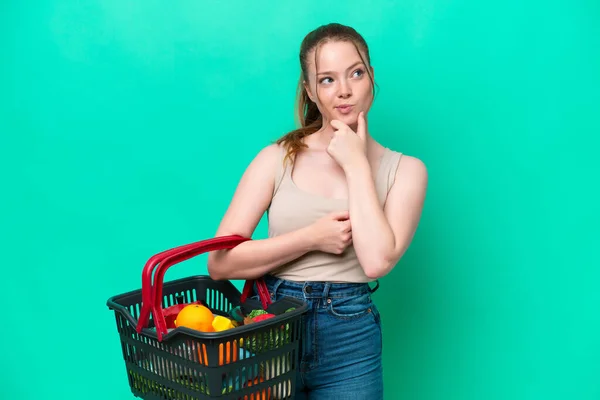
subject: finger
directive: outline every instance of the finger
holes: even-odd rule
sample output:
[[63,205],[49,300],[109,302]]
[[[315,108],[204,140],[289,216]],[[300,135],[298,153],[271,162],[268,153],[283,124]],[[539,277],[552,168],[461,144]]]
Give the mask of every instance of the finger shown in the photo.
[[330,124],[334,129],[341,129],[349,127],[341,121],[337,120],[332,120],[331,119]]
[[360,138],[364,140],[366,137],[366,122],[364,110],[359,113],[357,127],[357,134]]
[[344,227],[344,232],[351,232],[352,230],[351,224],[349,220],[345,221],[344,222],[345,226]]
[[350,219],[349,218],[349,212],[348,210],[345,210],[341,211],[337,211],[330,214],[333,219],[336,220],[341,221]]

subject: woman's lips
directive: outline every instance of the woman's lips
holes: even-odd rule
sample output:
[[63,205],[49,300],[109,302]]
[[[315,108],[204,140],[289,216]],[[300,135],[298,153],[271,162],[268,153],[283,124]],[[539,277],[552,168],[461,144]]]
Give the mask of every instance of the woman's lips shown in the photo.
[[336,107],[336,109],[342,114],[348,114],[352,111],[353,107],[352,105],[341,105]]

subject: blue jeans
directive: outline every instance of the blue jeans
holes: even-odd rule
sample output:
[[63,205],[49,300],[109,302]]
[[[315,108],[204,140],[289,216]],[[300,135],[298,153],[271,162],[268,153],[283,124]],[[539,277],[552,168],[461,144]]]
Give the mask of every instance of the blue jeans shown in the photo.
[[308,312],[306,319],[304,340],[301,345],[300,362],[295,399],[325,400],[338,399],[348,400],[383,399],[382,352],[382,335],[380,314],[370,295],[379,287],[372,289],[369,284],[361,283],[294,282],[267,275],[264,279],[273,300],[278,300],[285,296],[292,296],[308,303]]

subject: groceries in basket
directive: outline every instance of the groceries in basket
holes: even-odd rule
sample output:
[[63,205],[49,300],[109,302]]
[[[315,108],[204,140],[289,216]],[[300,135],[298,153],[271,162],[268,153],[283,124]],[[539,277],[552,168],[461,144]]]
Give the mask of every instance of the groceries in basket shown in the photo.
[[[182,307],[171,324],[167,321],[167,327],[171,329],[178,327],[185,327],[202,332],[218,332],[249,324],[266,320],[277,316],[262,309],[255,309],[245,316],[239,321],[233,316],[241,314],[241,307],[238,306],[230,311],[230,317],[215,314],[206,306],[199,304],[187,304]],[[284,312],[289,312],[295,310],[295,307],[291,307]]]
[[[262,309],[254,309],[246,315],[243,314],[239,306],[232,309],[229,313],[230,317],[214,314],[212,310],[206,306],[194,303],[182,307],[171,325],[167,324],[168,329],[174,329],[178,327],[185,327],[201,332],[220,332],[233,329],[242,326],[267,320],[277,316]],[[258,352],[270,349],[284,343],[289,342],[290,329],[289,324],[285,324],[274,330],[266,332],[262,335],[264,340],[260,341],[256,336],[252,337],[250,342],[245,345],[247,349],[253,352]],[[237,320],[234,315],[243,315],[241,322]],[[291,307],[284,312],[290,312],[296,309]],[[244,348],[243,339],[240,339],[240,345]]]
[[[237,236],[226,236],[186,245],[160,253],[150,258],[142,272],[142,288],[112,297],[107,302],[109,308],[115,311],[117,329],[133,395],[147,400],[192,398],[197,400],[221,397],[225,399],[271,399],[293,398],[298,364],[299,345],[303,335],[303,316],[307,311],[307,304],[299,299],[283,297],[275,302],[262,279],[247,280],[242,294],[228,281],[216,281],[207,276],[196,276],[164,282],[165,271],[170,267],[204,252],[233,247],[248,239]],[[254,287],[258,296],[250,296]]]
[[[213,310],[205,303],[194,302],[168,307],[165,311],[172,307],[179,310],[174,319],[172,325],[167,324],[169,331],[182,327],[203,333],[230,331],[234,333],[237,328],[270,320],[278,315],[266,311],[261,308],[255,308],[248,312],[244,312],[244,307],[237,306],[231,309],[226,316],[219,314],[219,310]],[[286,322],[271,328],[251,333],[241,334],[223,343],[219,344],[218,365],[222,366],[242,360],[249,360],[254,356],[282,346],[291,343],[290,324]],[[262,362],[253,363],[250,367],[242,367],[239,374],[234,374],[223,379],[222,394],[231,393],[266,381],[291,370],[291,360],[289,354],[282,355],[275,355]],[[194,340],[188,340],[174,351],[174,355],[205,365],[209,365],[209,358],[206,345]],[[147,359],[139,365],[147,370],[162,376],[177,376],[180,383],[198,381],[202,383],[202,379],[195,378],[185,374],[180,374],[180,367],[179,363],[165,364],[160,362],[154,363]],[[285,397],[291,389],[291,382],[287,381],[274,385],[275,390],[271,394],[271,387],[262,390],[264,399],[278,399],[278,393]],[[208,393],[208,388],[201,384],[196,384],[194,389],[204,393]],[[282,312],[287,313],[294,311],[297,307],[289,307]]]

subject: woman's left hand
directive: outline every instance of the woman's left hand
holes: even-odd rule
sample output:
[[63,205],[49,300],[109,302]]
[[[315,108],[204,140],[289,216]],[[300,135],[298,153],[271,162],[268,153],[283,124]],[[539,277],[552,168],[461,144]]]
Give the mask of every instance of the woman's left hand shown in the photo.
[[367,129],[366,125],[366,121],[364,117],[364,112],[361,111],[358,116],[357,131],[355,132],[346,124],[338,120],[333,120],[329,123],[335,130],[334,134],[327,149],[328,154],[345,170],[350,166],[356,163],[366,160],[366,154],[367,146],[366,133]]

